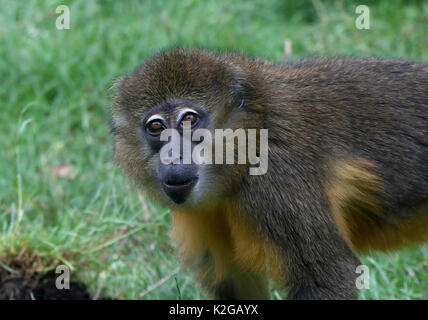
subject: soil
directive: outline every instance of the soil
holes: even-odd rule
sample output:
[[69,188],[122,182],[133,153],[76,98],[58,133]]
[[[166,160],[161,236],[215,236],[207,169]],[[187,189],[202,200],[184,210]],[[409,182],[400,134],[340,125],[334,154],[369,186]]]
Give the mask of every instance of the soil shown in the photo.
[[91,298],[86,286],[82,283],[78,282],[70,282],[70,289],[57,289],[55,283],[56,279],[54,273],[49,273],[42,275],[36,274],[21,276],[6,273],[0,274],[0,300],[82,300],[90,300]]

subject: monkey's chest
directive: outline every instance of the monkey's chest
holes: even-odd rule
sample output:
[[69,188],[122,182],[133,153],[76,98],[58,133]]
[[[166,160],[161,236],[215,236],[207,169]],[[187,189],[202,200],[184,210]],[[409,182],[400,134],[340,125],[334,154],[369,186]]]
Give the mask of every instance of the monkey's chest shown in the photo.
[[269,274],[275,278],[279,278],[283,274],[283,265],[274,246],[260,234],[254,224],[238,215],[232,210],[228,208],[221,210],[209,210],[202,212],[188,212],[180,211],[174,212],[173,219],[172,238],[179,246],[179,254],[183,262],[192,265],[201,261],[209,252],[210,258],[210,265],[205,267],[213,271],[217,282],[222,281],[231,272],[238,270],[251,272],[259,274]]

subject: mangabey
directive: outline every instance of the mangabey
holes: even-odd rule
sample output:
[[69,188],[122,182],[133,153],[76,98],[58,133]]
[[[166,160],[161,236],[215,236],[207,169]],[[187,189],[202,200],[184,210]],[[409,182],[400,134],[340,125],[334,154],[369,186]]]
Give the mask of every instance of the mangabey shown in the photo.
[[[319,58],[279,65],[234,53],[218,53],[197,49],[191,50],[175,49],[160,53],[149,59],[134,71],[117,82],[112,122],[115,156],[119,164],[138,187],[160,203],[171,208],[173,218],[172,237],[178,243],[181,261],[197,270],[200,283],[217,299],[260,299],[268,297],[267,276],[285,285],[291,299],[345,299],[357,297],[356,268],[360,263],[356,254],[371,249],[387,250],[428,241],[428,64],[394,60],[345,58]],[[215,136],[214,129],[268,129],[268,171],[264,174],[250,175],[251,164],[183,164],[181,147],[178,162],[166,164],[160,158],[161,149],[167,142],[159,139],[164,129],[176,129],[183,135],[183,125],[187,120],[192,129],[206,128]],[[199,144],[192,141],[191,148]]]

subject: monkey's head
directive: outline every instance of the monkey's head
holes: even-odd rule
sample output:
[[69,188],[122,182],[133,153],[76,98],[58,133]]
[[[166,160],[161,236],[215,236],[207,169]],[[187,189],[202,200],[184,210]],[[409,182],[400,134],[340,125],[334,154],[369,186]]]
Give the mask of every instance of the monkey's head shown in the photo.
[[[183,136],[183,124],[190,126],[192,134],[198,129],[206,129],[211,133],[214,159],[214,149],[215,129],[259,128],[260,124],[254,115],[258,112],[253,101],[254,96],[246,68],[233,62],[232,55],[219,55],[200,50],[189,50],[178,49],[158,54],[145,62],[132,73],[124,77],[115,85],[116,95],[113,109],[112,126],[114,141],[115,158],[127,174],[141,189],[160,202],[171,207],[184,206],[201,207],[234,192],[234,188],[247,172],[246,165],[208,164],[201,164],[193,158],[189,164],[183,161],[185,151]],[[171,139],[164,141],[161,136],[165,129],[176,129],[179,137],[179,153],[175,155],[181,161],[169,162],[163,160],[162,149]],[[191,151],[207,137],[203,137],[200,141],[190,141]]]

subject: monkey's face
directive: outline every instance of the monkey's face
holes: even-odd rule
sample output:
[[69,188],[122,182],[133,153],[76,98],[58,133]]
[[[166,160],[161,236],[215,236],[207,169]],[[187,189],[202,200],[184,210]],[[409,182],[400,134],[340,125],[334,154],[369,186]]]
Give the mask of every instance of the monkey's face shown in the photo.
[[[242,71],[229,65],[217,57],[202,51],[190,51],[177,50],[160,54],[149,60],[131,74],[122,79],[116,87],[117,92],[112,121],[114,138],[115,156],[121,166],[138,187],[162,203],[173,207],[177,206],[202,207],[207,203],[211,203],[231,193],[237,181],[242,179],[242,174],[246,170],[244,165],[210,164],[194,157],[194,149],[204,141],[212,145],[212,157],[214,157],[215,129],[232,129],[252,127],[250,115],[242,109],[245,88]],[[196,139],[192,136],[199,129],[206,129],[211,135]],[[169,129],[175,130],[175,135],[166,139],[163,135]],[[188,124],[192,135],[186,138]],[[170,150],[170,146],[177,147],[175,153]],[[191,153],[191,159],[186,161]]]
[[[191,140],[192,131],[203,128],[207,128],[210,121],[208,113],[201,107],[180,99],[175,100],[167,101],[150,109],[143,117],[141,125],[141,133],[143,138],[143,142],[148,146],[153,157],[153,165],[156,173],[156,177],[164,193],[176,204],[181,204],[185,202],[199,184],[199,179],[203,177],[200,167],[191,156],[192,152],[197,143]],[[167,129],[175,130],[175,136],[163,138]],[[184,138],[186,130],[190,135],[188,140]],[[175,155],[172,148],[176,148]],[[166,149],[169,145],[172,149]],[[186,159],[186,151],[188,160]]]

